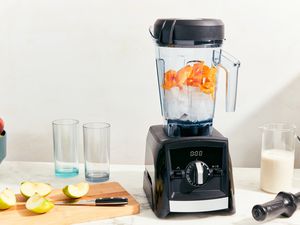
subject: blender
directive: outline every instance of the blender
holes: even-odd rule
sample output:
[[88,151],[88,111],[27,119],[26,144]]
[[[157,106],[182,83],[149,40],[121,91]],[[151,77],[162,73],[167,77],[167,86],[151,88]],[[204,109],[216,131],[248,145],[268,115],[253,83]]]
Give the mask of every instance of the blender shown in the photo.
[[217,19],[198,19],[194,20],[172,19],[157,19],[150,33],[155,42],[156,56],[156,64],[161,111],[164,121],[163,125],[154,125],[149,128],[146,144],[144,182],[143,187],[149,202],[153,210],[158,217],[164,217],[171,213],[205,212],[212,211],[225,211],[231,213],[235,213],[232,168],[228,146],[228,139],[212,127],[215,107],[218,73],[220,68],[224,70],[226,77],[226,111],[235,111],[238,70],[240,62],[221,48],[224,40],[224,25],[222,21]]

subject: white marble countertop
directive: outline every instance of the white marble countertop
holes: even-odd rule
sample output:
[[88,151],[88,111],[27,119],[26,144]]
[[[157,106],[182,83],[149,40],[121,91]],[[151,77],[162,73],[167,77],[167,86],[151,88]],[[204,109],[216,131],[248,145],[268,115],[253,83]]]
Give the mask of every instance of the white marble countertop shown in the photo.
[[[261,224],[255,221],[251,215],[252,206],[258,203],[263,203],[273,199],[274,195],[268,194],[259,190],[259,169],[251,168],[234,168],[234,177],[236,196],[235,194],[236,206],[236,214],[228,216],[222,215],[215,213],[179,214],[170,216],[165,219],[158,219],[154,214],[150,208],[142,188],[142,182],[144,166],[140,165],[111,165],[111,177],[110,181],[117,181],[133,195],[141,205],[141,210],[140,214],[132,216],[120,217],[112,219],[82,223],[80,225],[96,225],[100,224],[113,225],[134,225],[141,224],[145,225],[162,224],[182,224],[186,225],[193,224],[208,224],[217,225],[221,224],[246,225],[250,225]],[[20,182],[27,180],[42,181],[51,183],[55,188],[61,188],[66,184],[66,179],[56,178],[54,175],[53,163],[27,162],[10,162],[4,161],[0,166],[0,190],[9,187],[18,193]],[[297,210],[291,218],[278,218],[262,224],[272,225],[300,225],[300,210]],[[300,191],[300,169],[295,170],[293,189],[291,191],[295,192]],[[80,166],[80,175],[74,178],[68,178],[67,183],[78,182],[84,180],[83,165]]]

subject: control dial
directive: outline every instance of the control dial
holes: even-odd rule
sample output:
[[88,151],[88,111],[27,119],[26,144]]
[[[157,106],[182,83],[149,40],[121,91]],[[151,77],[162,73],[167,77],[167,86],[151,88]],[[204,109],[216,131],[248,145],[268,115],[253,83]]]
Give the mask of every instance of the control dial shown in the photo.
[[187,165],[185,173],[186,175],[186,179],[188,182],[189,183],[194,186],[199,186],[205,183],[210,175],[210,170],[209,168],[204,162],[200,161],[195,161],[191,162]]

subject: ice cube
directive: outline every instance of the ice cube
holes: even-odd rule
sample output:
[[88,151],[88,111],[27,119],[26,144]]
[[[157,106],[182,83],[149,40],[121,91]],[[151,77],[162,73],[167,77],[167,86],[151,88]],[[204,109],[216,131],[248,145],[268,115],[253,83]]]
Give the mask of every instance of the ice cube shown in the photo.
[[164,102],[166,117],[169,119],[178,119],[182,118],[185,114],[188,114],[189,108],[189,103],[188,92],[187,87],[180,88],[176,87],[174,87],[169,90],[165,90]]
[[191,103],[189,111],[190,118],[189,119],[194,122],[198,121],[202,121],[210,119],[213,117],[214,103],[214,101],[212,97],[208,94],[206,94],[200,91],[200,89],[195,87],[191,87],[190,89],[191,97]]
[[207,120],[213,118],[214,105],[214,101],[211,95],[201,92],[199,88],[195,87],[188,86],[183,86],[182,88],[174,87],[169,90],[165,90],[164,102],[164,106],[165,114],[168,119],[177,119],[185,121],[192,121],[194,122]]

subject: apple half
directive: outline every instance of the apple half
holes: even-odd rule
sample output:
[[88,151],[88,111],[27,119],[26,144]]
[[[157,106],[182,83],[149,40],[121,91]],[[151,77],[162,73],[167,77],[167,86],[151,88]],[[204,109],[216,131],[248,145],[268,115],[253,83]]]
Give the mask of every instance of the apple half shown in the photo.
[[74,185],[68,185],[63,188],[63,192],[67,197],[72,198],[78,198],[82,197],[88,193],[89,189],[89,184],[84,182],[79,183]]
[[8,189],[6,189],[0,193],[0,209],[2,210],[7,209],[15,205],[16,205],[16,197],[14,193],[14,192],[7,188]]
[[51,210],[54,206],[54,204],[50,201],[42,196],[36,193],[27,200],[26,205],[25,205],[28,210],[35,213],[40,214],[46,213]]
[[24,197],[29,198],[35,194],[37,194],[44,197],[51,193],[52,189],[51,185],[47,184],[48,183],[36,182],[32,182],[26,181],[21,183],[20,190],[21,193]]

